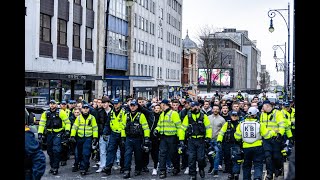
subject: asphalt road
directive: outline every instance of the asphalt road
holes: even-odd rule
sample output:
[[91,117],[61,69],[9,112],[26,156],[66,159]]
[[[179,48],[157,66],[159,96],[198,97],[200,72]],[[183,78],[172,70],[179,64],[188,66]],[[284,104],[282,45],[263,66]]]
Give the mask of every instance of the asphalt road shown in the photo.
[[[49,162],[49,158],[46,151],[44,151],[45,154],[47,158],[46,170],[44,175],[41,180],[58,180],[56,179],[65,180],[75,180],[80,179],[91,180],[102,179],[106,180],[110,179],[123,179],[121,174],[119,173],[120,169],[116,170],[112,169],[112,173],[110,176],[106,176],[105,173],[96,173],[97,168],[96,167],[92,167],[95,163],[92,159],[90,165],[90,166],[88,174],[84,176],[80,175],[80,172],[72,172],[72,165],[74,161],[74,157],[72,155],[70,158],[67,162],[67,166],[60,166],[58,175],[53,175],[49,173],[50,167]],[[151,172],[147,173],[143,172],[142,175],[138,176],[134,176],[132,171],[131,174],[131,178],[128,179],[151,180],[156,180],[160,179],[159,176],[153,176],[151,175],[153,167],[153,164],[151,156],[150,158],[150,162],[148,167],[150,171]],[[227,179],[228,174],[221,171],[219,171],[219,177],[215,178],[214,179],[213,175],[207,173],[209,167],[209,163],[205,169],[206,175],[204,179],[208,179],[227,180],[228,178]],[[182,173],[185,171],[181,171],[178,176],[172,176],[171,174],[167,174],[167,178],[165,179],[172,180],[182,180],[189,179],[189,175],[186,175]],[[287,167],[287,163],[285,163],[285,173],[286,175]],[[283,177],[278,177],[278,180],[282,180],[285,178]],[[241,169],[240,180],[242,179],[242,171]],[[132,164],[133,170],[134,168],[134,159]],[[197,179],[201,179],[198,173],[197,178]]]

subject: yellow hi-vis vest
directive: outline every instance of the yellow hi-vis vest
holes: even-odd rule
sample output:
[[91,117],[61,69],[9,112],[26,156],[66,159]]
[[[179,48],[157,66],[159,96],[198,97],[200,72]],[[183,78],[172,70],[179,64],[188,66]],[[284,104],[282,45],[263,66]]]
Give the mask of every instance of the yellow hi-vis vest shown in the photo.
[[165,135],[170,136],[179,134],[178,133],[178,129],[180,129],[181,123],[180,117],[177,111],[169,110],[166,114],[167,115],[163,115],[166,113],[163,112],[160,114],[156,129],[159,133],[161,135]]
[[267,129],[275,131],[276,133],[280,133],[283,136],[285,132],[285,124],[283,114],[279,111],[275,109],[273,109],[271,113],[269,115],[265,112],[261,113],[260,118],[260,123],[265,125],[267,128]]
[[75,136],[76,134],[80,137],[89,137],[93,136],[93,138],[98,138],[98,128],[95,117],[93,115],[89,114],[90,115],[86,118],[88,119],[84,119],[83,115],[82,114],[76,118],[72,127],[71,134],[71,136]]

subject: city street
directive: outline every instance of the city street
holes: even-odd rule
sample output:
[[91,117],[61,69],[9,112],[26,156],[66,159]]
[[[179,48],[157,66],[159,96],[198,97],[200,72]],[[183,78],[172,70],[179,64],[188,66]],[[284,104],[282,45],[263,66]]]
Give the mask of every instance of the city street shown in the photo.
[[[108,176],[105,175],[105,173],[97,173],[95,172],[97,168],[91,167],[94,165],[94,161],[91,161],[91,162],[88,174],[84,176],[81,176],[79,171],[77,172],[72,172],[72,166],[74,159],[72,155],[70,158],[71,159],[67,161],[67,166],[60,166],[58,175],[53,175],[49,173],[50,167],[49,162],[49,158],[46,151],[44,151],[45,154],[47,158],[46,172],[42,178],[42,180],[55,180],[59,179],[64,180],[70,180],[83,179],[87,180],[106,179],[106,180],[110,179],[123,179],[121,174],[118,172],[121,170],[113,170],[112,168],[112,175]],[[150,171],[149,173],[142,173],[142,175],[135,177],[131,171],[131,178],[128,179],[144,179],[153,180],[160,179],[159,176],[151,176],[153,165],[151,157],[150,158],[150,162],[148,167]],[[206,169],[205,167],[206,177],[203,179],[212,179],[227,180],[228,178],[227,179],[228,174],[221,171],[219,171],[219,177],[214,179],[213,175],[207,173],[209,167],[208,163]],[[187,175],[183,174],[183,171],[181,171],[178,176],[172,176],[171,174],[167,174],[167,178],[165,179],[172,180],[182,180],[187,179],[190,177]],[[285,175],[287,171],[287,163],[285,163]],[[283,180],[284,178],[279,176],[278,180]],[[133,170],[134,168],[134,160],[132,164]],[[197,179],[201,179],[199,175],[197,175]],[[240,180],[242,179],[242,173],[241,171]]]

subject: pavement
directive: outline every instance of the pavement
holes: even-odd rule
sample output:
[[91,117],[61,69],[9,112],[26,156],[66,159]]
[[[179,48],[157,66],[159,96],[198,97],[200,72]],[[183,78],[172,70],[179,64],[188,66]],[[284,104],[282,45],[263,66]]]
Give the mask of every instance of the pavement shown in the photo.
[[[67,162],[67,166],[60,166],[58,175],[53,175],[49,173],[50,167],[49,162],[49,158],[46,151],[44,151],[45,154],[47,158],[46,163],[47,161],[45,174],[43,175],[42,180],[58,180],[56,179],[65,180],[75,180],[79,179],[92,180],[102,179],[104,180],[123,179],[121,174],[119,173],[120,169],[116,170],[112,169],[112,173],[110,176],[106,176],[105,173],[98,173],[94,172],[99,168],[95,167],[91,167],[95,164],[94,160],[91,160],[89,169],[88,174],[84,176],[80,175],[80,172],[72,172],[72,165],[74,161],[74,157],[72,155],[70,158]],[[150,162],[148,166],[150,172],[148,173],[143,172],[142,175],[138,176],[134,176],[132,171],[131,174],[131,178],[128,179],[147,180],[156,180],[160,179],[159,176],[152,176],[152,172],[153,166],[152,158],[150,156]],[[205,172],[206,174],[204,179],[208,179],[227,180],[228,178],[227,179],[228,174],[221,171],[219,171],[219,177],[215,178],[214,179],[213,175],[207,173],[207,172],[209,168],[209,164],[208,163],[206,169],[205,167]],[[171,174],[167,174],[167,176],[166,180],[184,180],[189,178],[189,176],[182,173],[185,171],[183,170],[176,176],[172,176]],[[284,177],[282,176],[278,177],[277,180],[283,180],[287,173],[288,169],[288,162],[285,162],[284,168],[285,170]],[[132,166],[134,170],[134,157],[133,159]],[[242,180],[242,171],[241,169],[240,180]],[[200,179],[199,173],[196,179]]]

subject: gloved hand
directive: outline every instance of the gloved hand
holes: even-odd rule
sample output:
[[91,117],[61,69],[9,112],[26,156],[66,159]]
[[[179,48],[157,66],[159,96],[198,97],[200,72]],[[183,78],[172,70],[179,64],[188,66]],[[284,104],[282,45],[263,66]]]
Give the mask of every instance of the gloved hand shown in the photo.
[[125,137],[122,137],[121,140],[121,147],[125,147],[125,141],[126,141]]
[[156,129],[154,129],[153,134],[156,138],[158,134],[158,130]]
[[294,145],[294,141],[292,137],[287,139],[289,140],[289,144],[293,146]]
[[275,142],[279,142],[278,143],[282,142],[282,135],[279,133],[276,134],[278,135],[274,137]]
[[144,144],[145,146],[149,146],[150,144],[151,143],[149,138],[147,137],[145,137],[144,140]]
[[183,140],[180,140],[179,142],[179,146],[184,147],[185,145]]
[[67,138],[71,137],[70,136],[70,131],[68,130],[67,129],[64,133],[64,137]]
[[43,137],[42,133],[38,133],[38,139],[41,144],[43,141]]
[[92,142],[94,146],[96,146],[98,142],[98,139],[97,138],[93,138]]
[[217,141],[217,146],[220,150],[222,146],[221,141]]
[[184,150],[185,147],[184,142],[185,141],[181,140],[179,141],[178,150],[178,154],[182,154]]
[[211,146],[210,145],[211,139],[210,138],[206,138],[205,141],[207,147]]
[[102,136],[104,141],[108,141],[109,137],[108,135],[103,134]]
[[69,139],[69,140],[71,143],[75,143],[76,141],[75,137],[73,136],[72,135]]

